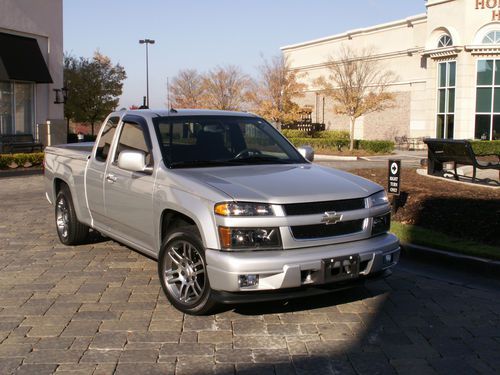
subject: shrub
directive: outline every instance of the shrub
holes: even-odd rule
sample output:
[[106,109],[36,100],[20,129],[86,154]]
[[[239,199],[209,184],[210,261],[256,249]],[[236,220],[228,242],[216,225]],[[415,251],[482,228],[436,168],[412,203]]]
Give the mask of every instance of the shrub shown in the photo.
[[10,164],[14,162],[21,167],[27,162],[31,163],[33,166],[42,165],[44,157],[44,152],[39,152],[37,153],[29,153],[7,154],[0,154],[0,169],[7,169]]
[[349,140],[349,132],[347,131],[330,130],[326,131],[317,132],[314,137],[323,138],[327,138],[342,139]]
[[357,148],[367,151],[377,153],[391,153],[394,149],[394,142],[390,141],[382,140],[356,140]]
[[288,138],[304,138],[309,137],[306,131],[293,129],[283,129],[282,132],[283,135]]
[[500,156],[500,140],[496,140],[492,141],[470,141],[471,144],[474,152],[477,155],[489,155],[493,154],[499,156]]
[[331,149],[340,150],[341,148],[346,146],[349,142],[348,140],[332,138],[291,138],[290,141],[297,147],[304,145],[309,145],[317,149]]

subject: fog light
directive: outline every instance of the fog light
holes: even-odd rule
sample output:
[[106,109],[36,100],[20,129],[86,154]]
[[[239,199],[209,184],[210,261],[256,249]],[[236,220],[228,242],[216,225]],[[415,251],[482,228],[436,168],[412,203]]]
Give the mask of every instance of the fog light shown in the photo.
[[383,260],[383,264],[386,265],[393,263],[393,254],[386,254],[385,256],[384,254]]
[[249,275],[239,275],[239,279],[238,282],[240,287],[251,287],[258,286],[259,279],[259,275],[251,274],[247,274]]

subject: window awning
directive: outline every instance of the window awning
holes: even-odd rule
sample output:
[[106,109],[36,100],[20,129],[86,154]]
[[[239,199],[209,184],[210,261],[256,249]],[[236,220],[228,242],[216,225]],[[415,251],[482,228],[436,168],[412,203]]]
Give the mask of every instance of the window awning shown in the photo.
[[36,39],[9,34],[4,33],[0,33],[0,80],[17,80],[34,82],[39,83],[52,83],[53,81]]

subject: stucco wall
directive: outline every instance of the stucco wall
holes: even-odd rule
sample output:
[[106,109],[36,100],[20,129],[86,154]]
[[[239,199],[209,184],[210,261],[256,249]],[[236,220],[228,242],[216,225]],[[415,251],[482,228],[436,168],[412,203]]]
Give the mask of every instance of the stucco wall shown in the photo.
[[[52,123],[64,124],[64,108],[62,104],[54,104],[53,88],[61,88],[63,84],[63,5],[62,0],[0,0],[0,31],[8,33],[20,35],[37,39],[39,45],[48,67],[54,84],[36,84],[36,123],[40,124],[44,123],[49,119]],[[54,125],[53,143],[64,143],[66,138],[66,129],[64,125],[61,130]]]
[[[393,71],[399,77],[391,87],[391,91],[398,92],[398,102],[403,103],[406,109],[400,109],[372,114],[361,119],[362,124],[356,135],[371,139],[374,134],[383,134],[387,138],[393,138],[392,134],[405,135],[409,137],[436,136],[437,100],[437,68],[439,63],[445,61],[456,61],[457,67],[456,79],[455,116],[454,138],[473,138],[475,126],[476,84],[476,71],[477,61],[481,59],[500,59],[500,49],[498,45],[480,46],[483,36],[490,30],[500,30],[500,1],[476,0],[430,0],[426,2],[427,14],[415,16],[385,24],[372,26],[298,44],[282,47],[282,52],[289,60],[293,69],[304,75],[302,81],[308,84],[307,97],[299,101],[313,106],[313,118],[316,111],[315,105],[316,87],[313,81],[320,76],[328,76],[327,62],[329,57],[335,56],[344,44],[355,50],[369,46],[373,47],[374,57],[386,69]],[[325,123],[331,128],[347,128],[347,121],[331,114],[325,116]],[[453,38],[453,47],[438,50],[438,40],[445,33]],[[396,127],[389,132],[380,128],[381,124],[392,124]],[[374,132],[363,129],[374,124],[378,130]],[[392,121],[393,115],[400,120],[396,123]]]

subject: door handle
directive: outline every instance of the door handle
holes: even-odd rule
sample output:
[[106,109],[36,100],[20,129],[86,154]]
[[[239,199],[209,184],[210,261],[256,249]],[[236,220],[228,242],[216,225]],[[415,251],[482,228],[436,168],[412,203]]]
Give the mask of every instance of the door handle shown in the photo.
[[115,175],[109,174],[106,176],[106,180],[110,183],[113,183],[117,181],[117,177],[113,176]]

